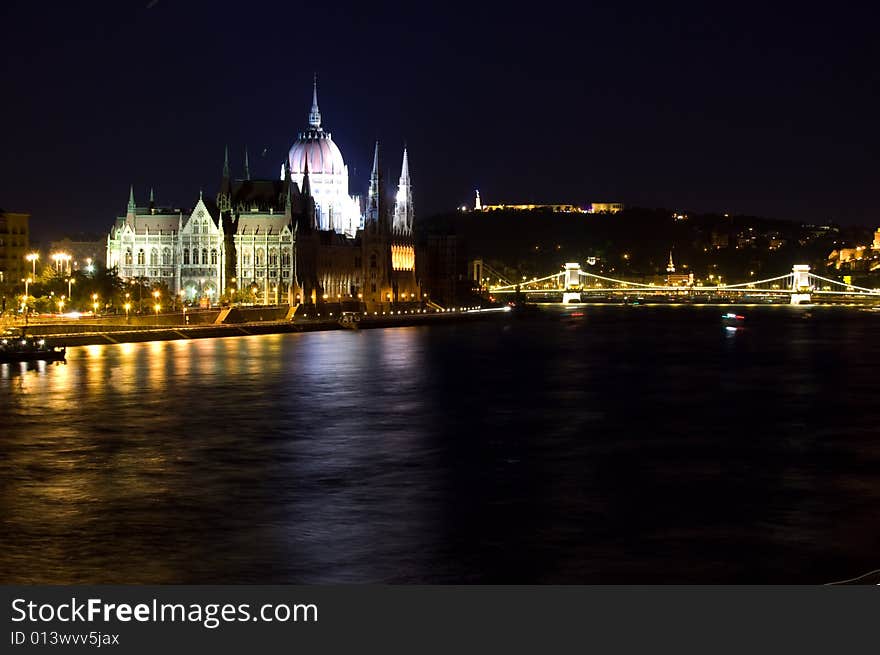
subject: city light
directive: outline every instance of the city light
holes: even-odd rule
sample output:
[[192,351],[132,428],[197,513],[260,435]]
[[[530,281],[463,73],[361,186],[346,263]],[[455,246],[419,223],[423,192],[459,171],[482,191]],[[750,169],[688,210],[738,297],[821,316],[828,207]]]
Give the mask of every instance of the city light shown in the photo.
[[25,259],[32,264],[32,274],[35,279],[36,277],[36,263],[39,258],[39,254],[36,252],[31,252],[25,256]]
[[72,255],[62,252],[55,252],[50,257],[53,261],[58,272],[66,271],[69,275],[70,271],[71,273],[70,266],[72,259]]

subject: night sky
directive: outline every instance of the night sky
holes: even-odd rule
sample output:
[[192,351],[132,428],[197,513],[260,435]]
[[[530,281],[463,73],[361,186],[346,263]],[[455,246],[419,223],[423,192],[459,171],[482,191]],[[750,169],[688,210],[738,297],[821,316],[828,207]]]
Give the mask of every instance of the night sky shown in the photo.
[[163,0],[100,2],[2,2],[2,143],[0,208],[32,212],[32,239],[47,239],[83,230],[104,234],[125,207],[130,183],[142,205],[152,185],[161,205],[192,206],[201,188],[213,197],[219,183],[224,145],[229,144],[234,173],[241,174],[244,147],[249,147],[252,176],[275,177],[296,133],[306,126],[313,72],[318,71],[321,114],[353,173],[351,193],[365,192],[374,139],[383,143],[384,166],[396,183],[404,141],[409,146],[417,213],[442,212],[471,199],[478,186],[486,203],[623,201],[629,205],[752,214],[799,220],[879,225],[880,45],[875,16],[836,2],[819,5],[748,3],[619,3],[575,7],[547,2],[492,8],[446,3],[434,14],[416,2],[394,6],[369,2],[186,2]]

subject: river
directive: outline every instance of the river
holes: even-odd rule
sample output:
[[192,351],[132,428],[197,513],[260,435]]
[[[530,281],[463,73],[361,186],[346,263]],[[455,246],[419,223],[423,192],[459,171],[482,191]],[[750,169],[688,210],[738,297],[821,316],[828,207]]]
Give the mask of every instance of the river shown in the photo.
[[823,583],[880,568],[880,442],[877,383],[880,366],[880,314],[839,307],[740,307],[742,329],[727,329],[719,317],[730,308],[681,306],[548,306],[537,316],[452,325],[143,343],[70,348],[66,365],[0,365],[0,582],[14,583]]

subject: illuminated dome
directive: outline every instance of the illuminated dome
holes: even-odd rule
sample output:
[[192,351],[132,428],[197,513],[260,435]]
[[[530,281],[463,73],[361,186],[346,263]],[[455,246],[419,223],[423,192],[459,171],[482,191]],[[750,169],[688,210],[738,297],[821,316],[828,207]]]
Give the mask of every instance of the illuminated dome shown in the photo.
[[[319,229],[333,231],[354,237],[362,222],[359,199],[349,195],[349,182],[348,171],[339,148],[333,141],[330,134],[322,128],[317,98],[317,79],[315,79],[312,103],[307,129],[299,134],[289,151],[287,161],[290,171],[291,180],[302,190],[305,173],[309,174],[310,190],[315,203],[316,221]],[[282,165],[281,179],[285,179],[285,171]]]
[[306,158],[308,161],[308,170],[310,175],[319,174],[341,174],[345,172],[345,164],[340,150],[332,140],[329,133],[314,129],[301,133],[290,149],[288,158],[291,174],[295,175],[304,173]]

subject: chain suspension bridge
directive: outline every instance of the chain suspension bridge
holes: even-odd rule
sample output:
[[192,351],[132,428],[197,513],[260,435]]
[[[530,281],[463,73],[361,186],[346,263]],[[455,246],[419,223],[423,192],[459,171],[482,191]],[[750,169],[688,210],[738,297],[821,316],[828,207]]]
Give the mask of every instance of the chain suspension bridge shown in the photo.
[[[811,272],[808,265],[794,265],[790,273],[766,279],[731,284],[695,285],[690,282],[678,284],[659,284],[619,279],[585,271],[579,263],[566,263],[561,270],[540,278],[485,287],[489,294],[502,297],[515,294],[552,299],[560,297],[563,303],[579,302],[588,297],[597,295],[614,296],[677,296],[686,297],[705,296],[727,298],[763,297],[783,299],[787,296],[791,304],[804,304],[813,302],[814,297],[826,297],[844,300],[869,300],[880,301],[880,289],[871,289],[827,278]],[[480,263],[481,272],[484,266]]]

